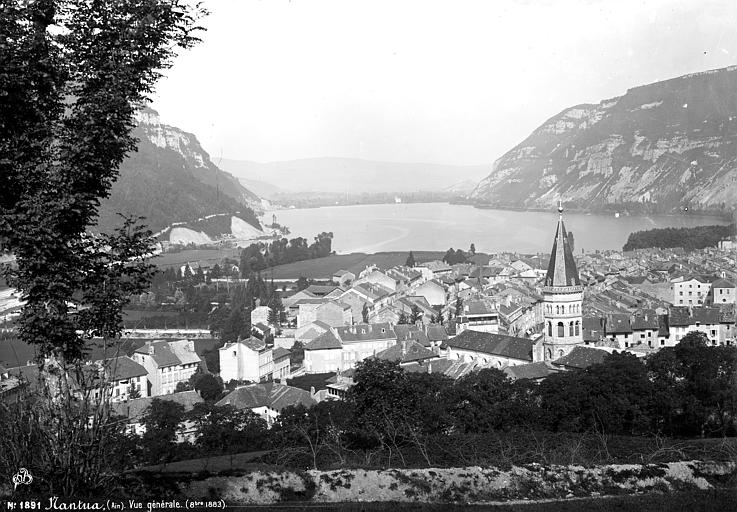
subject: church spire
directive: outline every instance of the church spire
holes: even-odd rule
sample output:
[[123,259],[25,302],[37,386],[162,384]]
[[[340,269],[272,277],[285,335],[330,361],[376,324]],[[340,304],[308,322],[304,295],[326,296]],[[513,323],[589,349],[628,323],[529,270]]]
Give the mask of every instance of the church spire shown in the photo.
[[559,200],[558,210],[559,214],[559,220],[553,245],[549,264],[545,280],[545,286],[552,287],[580,286],[580,281],[573,254],[563,220],[563,209],[562,202]]

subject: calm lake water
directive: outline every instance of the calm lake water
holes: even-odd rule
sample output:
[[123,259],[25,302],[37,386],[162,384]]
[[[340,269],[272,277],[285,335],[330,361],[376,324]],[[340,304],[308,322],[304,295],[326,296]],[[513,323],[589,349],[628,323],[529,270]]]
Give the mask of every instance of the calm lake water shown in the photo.
[[[445,250],[451,247],[467,250],[472,242],[481,252],[512,251],[525,253],[550,252],[558,215],[556,211],[537,212],[479,209],[470,206],[441,203],[415,203],[324,207],[320,208],[283,210],[267,212],[266,219],[271,220],[271,213],[275,214],[279,223],[288,226],[291,231],[289,238],[300,236],[311,241],[318,232],[329,231],[334,233],[333,249],[338,253],[419,250]],[[564,213],[566,228],[574,233],[576,250],[621,249],[632,231],[665,227],[690,227],[713,224],[728,224],[724,219],[683,215],[663,216],[623,216]]]

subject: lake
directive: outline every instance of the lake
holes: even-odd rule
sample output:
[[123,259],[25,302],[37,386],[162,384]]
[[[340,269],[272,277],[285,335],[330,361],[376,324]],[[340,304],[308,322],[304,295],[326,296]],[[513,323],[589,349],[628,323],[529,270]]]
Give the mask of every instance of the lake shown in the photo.
[[[288,226],[291,231],[289,238],[300,236],[311,241],[317,233],[325,231],[334,233],[333,249],[338,253],[419,250],[445,250],[451,247],[467,250],[472,242],[479,252],[513,251],[525,253],[550,252],[558,217],[557,211],[543,212],[479,209],[471,206],[442,203],[362,205],[282,210],[265,213],[269,223],[273,212],[279,224]],[[729,224],[724,219],[690,215],[622,216],[572,213],[564,213],[566,228],[574,233],[576,251],[583,249],[587,251],[611,249],[621,250],[631,232],[653,228],[672,227],[690,227],[713,224]]]

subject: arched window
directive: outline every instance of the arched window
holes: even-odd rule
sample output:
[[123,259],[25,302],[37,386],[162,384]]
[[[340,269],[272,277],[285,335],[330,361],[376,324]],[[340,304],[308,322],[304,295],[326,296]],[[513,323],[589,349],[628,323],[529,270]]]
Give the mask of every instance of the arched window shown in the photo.
[[574,324],[575,323],[571,322],[569,324],[569,336],[574,336]]
[[563,322],[558,322],[557,327],[557,336],[561,338],[565,336],[564,329],[565,331]]
[[552,358],[552,349],[548,348],[547,350],[547,354],[546,358],[547,360],[551,360]]
[[557,304],[556,307],[556,314],[560,314],[560,308]]
[[578,321],[576,321],[575,326],[575,335],[578,336],[580,335],[580,322]]
[[563,357],[564,356],[564,352],[565,351],[561,350],[559,352],[559,357]]
[[552,330],[552,322],[548,322],[548,336],[552,336],[553,335]]

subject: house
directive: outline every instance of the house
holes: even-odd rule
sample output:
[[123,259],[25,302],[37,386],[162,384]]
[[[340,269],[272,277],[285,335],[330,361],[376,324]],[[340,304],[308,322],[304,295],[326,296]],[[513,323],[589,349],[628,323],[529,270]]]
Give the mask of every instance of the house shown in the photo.
[[148,392],[142,396],[156,396],[173,393],[179,382],[187,382],[201,364],[201,360],[195,351],[194,342],[190,340],[179,340],[173,341],[158,340],[154,341],[148,341],[134,352],[132,359],[146,369]]
[[277,347],[272,349],[273,371],[272,376],[273,380],[286,380],[291,373],[291,352],[283,347]]
[[[126,422],[126,432],[142,436],[146,431],[146,426],[142,423],[145,416],[154,399],[176,403],[182,405],[185,413],[191,411],[196,404],[204,401],[196,391],[191,390],[182,392],[173,393],[157,397],[148,397],[116,402],[112,404],[112,414],[124,418]],[[195,436],[194,425],[190,422],[185,421],[179,425],[177,432],[177,442],[193,441]]]
[[630,316],[625,314],[610,314],[606,316],[605,331],[605,336],[619,347],[622,348],[626,348],[634,344],[632,335],[633,333]]
[[631,320],[633,340],[633,344],[645,344],[651,348],[657,346],[658,334],[660,327],[660,323],[657,312],[652,309],[646,309],[635,312]]
[[445,306],[447,301],[445,288],[436,280],[430,280],[417,287],[411,295],[424,297],[430,306]]
[[396,343],[397,338],[389,323],[378,323],[376,324],[358,324],[330,329],[305,346],[305,353],[304,368],[307,373],[339,372],[353,367],[356,363],[388,348]]
[[379,270],[375,269],[363,275],[356,281],[355,285],[366,283],[383,286],[393,292],[397,291],[397,280]]
[[251,325],[254,325],[260,323],[267,325],[269,324],[269,318],[270,308],[267,306],[257,306],[252,310],[250,315],[251,321]]
[[553,374],[558,373],[562,370],[549,361],[541,361],[533,363],[523,364],[505,367],[502,371],[512,380],[529,380],[535,382],[539,382]]
[[707,304],[713,305],[728,304],[735,304],[737,296],[735,292],[736,291],[734,283],[725,279],[718,279],[712,283],[710,291],[707,297]]
[[229,405],[239,409],[249,409],[263,418],[269,426],[273,425],[281,411],[286,407],[300,405],[311,408],[316,402],[308,391],[273,382],[259,384],[253,384],[237,388],[215,404],[219,406]]
[[436,260],[417,265],[418,268],[425,268],[431,273],[432,277],[438,277],[446,275],[451,275],[453,272],[453,267],[452,267],[443,261]]
[[236,381],[240,382],[244,381],[259,382],[271,379],[274,371],[274,365],[272,349],[266,345],[264,341],[253,336],[245,340],[239,340],[235,342],[227,343],[219,349],[220,375],[224,382]]
[[721,313],[719,308],[713,307],[671,307],[669,310],[668,320],[670,333],[671,334],[668,345],[676,345],[688,332],[697,331],[704,333],[713,345],[724,344],[727,340],[720,340],[719,335],[722,330],[721,325]]
[[603,363],[605,358],[609,355],[608,351],[593,347],[580,346],[576,346],[570,353],[552,362],[552,364],[564,370],[579,369],[583,369],[595,364],[599,364]]
[[297,319],[297,324],[298,328],[314,322],[319,321],[333,327],[351,324],[353,319],[351,306],[344,302],[335,300],[327,302],[308,304],[300,304]]
[[450,339],[441,347],[446,350],[448,360],[463,360],[467,362],[475,362],[485,365],[489,364],[498,368],[535,362],[533,354],[534,344],[532,340],[486,332],[480,332],[472,330],[466,330]]
[[688,276],[675,279],[671,281],[673,292],[673,306],[696,306],[704,304],[710,292],[711,286],[712,278],[704,276]]
[[[126,355],[113,358],[89,363],[88,367],[95,375],[85,372],[93,379],[86,384],[96,385],[103,379],[108,385],[108,397],[112,402],[128,400],[135,389],[139,394],[138,398],[148,398],[147,369]],[[93,392],[93,396],[99,396],[99,391]]]
[[403,324],[393,326],[393,329],[397,338],[397,343],[401,343],[402,341],[413,340],[419,343],[424,347],[430,347],[431,344],[426,332],[415,325]]
[[331,329],[331,326],[318,320],[298,328],[294,332],[294,340],[303,343],[307,343],[311,341],[321,334]]
[[339,286],[343,288],[347,288],[354,282],[356,278],[355,274],[349,271],[345,270],[337,270],[332,276],[332,282]]
[[314,339],[304,347],[304,368],[306,373],[318,373],[337,372],[342,369],[342,343],[332,328],[325,332]]
[[432,324],[427,327],[426,334],[429,342],[432,347],[438,347],[450,338],[446,329],[443,325],[436,324]]
[[499,333],[499,314],[496,305],[490,301],[478,300],[473,300],[463,304],[462,312],[456,312],[456,332],[460,334],[466,330],[471,330],[479,332],[494,333]]
[[439,355],[426,348],[420,343],[412,339],[399,341],[395,345],[384,350],[376,354],[377,359],[395,362],[399,362],[401,366],[414,363],[422,364],[433,359],[439,359]]

